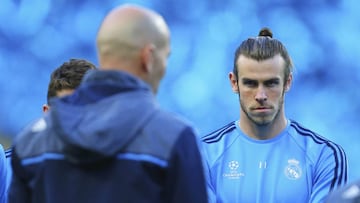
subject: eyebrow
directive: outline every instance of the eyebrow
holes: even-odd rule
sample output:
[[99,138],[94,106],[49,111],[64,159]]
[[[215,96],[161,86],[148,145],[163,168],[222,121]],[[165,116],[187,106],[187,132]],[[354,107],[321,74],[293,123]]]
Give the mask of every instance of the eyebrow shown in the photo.
[[281,80],[278,78],[272,78],[270,79],[264,81],[266,82],[278,82]]
[[242,78],[241,81],[244,82],[251,82],[256,81],[258,80],[247,78]]
[[[263,83],[272,82],[280,82],[280,78],[275,77],[273,78],[268,79],[262,82],[265,82]],[[240,80],[244,83],[245,82],[258,82],[258,80],[256,79],[247,78],[243,78]]]

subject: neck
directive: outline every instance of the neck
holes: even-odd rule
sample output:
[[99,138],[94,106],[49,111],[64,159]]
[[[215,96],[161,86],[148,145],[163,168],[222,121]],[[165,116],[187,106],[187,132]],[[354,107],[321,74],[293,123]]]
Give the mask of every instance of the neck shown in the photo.
[[123,71],[140,78],[140,79],[145,80],[145,74],[142,68],[141,69],[141,64],[134,60],[125,60],[110,58],[105,58],[105,60],[103,56],[102,60],[100,60],[100,69],[103,70],[116,70]]

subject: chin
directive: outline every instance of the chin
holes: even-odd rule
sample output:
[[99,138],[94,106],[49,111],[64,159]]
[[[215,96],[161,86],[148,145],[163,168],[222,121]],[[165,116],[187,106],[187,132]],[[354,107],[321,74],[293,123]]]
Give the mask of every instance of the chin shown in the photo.
[[251,119],[255,124],[261,126],[265,126],[271,124],[274,120],[274,118],[264,117],[260,118],[255,118]]
[[255,122],[257,124],[255,125],[262,126],[266,126],[270,124],[272,122],[266,121],[259,121]]

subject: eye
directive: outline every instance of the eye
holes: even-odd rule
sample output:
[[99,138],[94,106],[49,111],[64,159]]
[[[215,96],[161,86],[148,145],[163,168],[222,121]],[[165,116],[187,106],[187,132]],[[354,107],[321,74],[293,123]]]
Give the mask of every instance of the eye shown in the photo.
[[265,84],[267,87],[274,87],[279,85],[280,81],[277,79],[273,79],[266,81]]
[[243,85],[250,87],[256,87],[258,84],[256,81],[252,80],[245,79],[242,81]]

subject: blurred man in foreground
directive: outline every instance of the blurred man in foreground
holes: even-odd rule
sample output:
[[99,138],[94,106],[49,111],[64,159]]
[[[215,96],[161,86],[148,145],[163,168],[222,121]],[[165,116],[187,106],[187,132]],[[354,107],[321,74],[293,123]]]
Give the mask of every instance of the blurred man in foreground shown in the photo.
[[14,176],[10,193],[10,202],[34,202],[38,203],[49,202],[53,203],[74,202],[100,203],[105,202],[124,202],[131,203],[150,202],[159,203],[163,202],[200,203],[207,202],[205,183],[201,159],[193,128],[181,119],[160,109],[154,97],[165,71],[170,50],[170,34],[167,25],[162,17],[155,12],[138,6],[127,5],[114,8],[106,17],[100,27],[97,38],[97,45],[100,67],[100,71],[92,71],[86,75],[81,85],[72,95],[52,100],[50,112],[31,127],[20,134],[16,140],[12,165],[14,169]]

